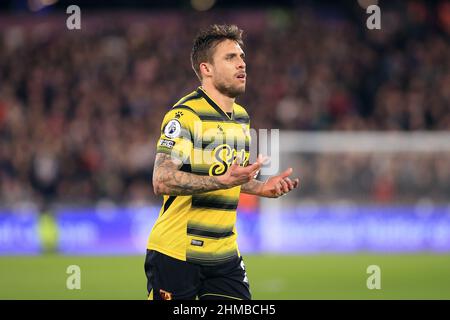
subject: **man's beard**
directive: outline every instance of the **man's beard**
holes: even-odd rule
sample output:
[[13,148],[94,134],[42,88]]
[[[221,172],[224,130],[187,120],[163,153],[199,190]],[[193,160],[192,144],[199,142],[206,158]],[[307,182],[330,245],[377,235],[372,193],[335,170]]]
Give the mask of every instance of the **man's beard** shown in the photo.
[[214,84],[217,90],[224,95],[229,97],[231,98],[235,98],[239,96],[241,94],[245,92],[245,85],[241,87],[235,87],[231,85],[228,85],[222,82],[218,81],[214,83]]

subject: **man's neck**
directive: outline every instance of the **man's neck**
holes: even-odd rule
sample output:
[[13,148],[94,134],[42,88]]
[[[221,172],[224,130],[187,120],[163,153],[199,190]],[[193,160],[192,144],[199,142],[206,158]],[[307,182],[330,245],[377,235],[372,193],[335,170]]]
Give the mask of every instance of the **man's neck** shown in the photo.
[[224,95],[217,90],[212,84],[204,83],[201,88],[205,91],[208,95],[224,112],[228,112],[229,113],[233,112],[233,105],[235,101],[235,99]]

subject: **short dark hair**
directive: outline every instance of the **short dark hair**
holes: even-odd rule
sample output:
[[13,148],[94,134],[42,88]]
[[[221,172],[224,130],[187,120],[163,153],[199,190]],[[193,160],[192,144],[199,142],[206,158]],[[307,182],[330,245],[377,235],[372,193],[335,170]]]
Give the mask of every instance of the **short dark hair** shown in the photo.
[[236,41],[241,46],[243,46],[242,36],[243,30],[239,29],[236,25],[218,25],[214,24],[199,32],[194,40],[194,42],[191,54],[191,61],[192,67],[199,79],[202,80],[199,65],[203,62],[212,62],[212,57],[215,46],[226,39]]

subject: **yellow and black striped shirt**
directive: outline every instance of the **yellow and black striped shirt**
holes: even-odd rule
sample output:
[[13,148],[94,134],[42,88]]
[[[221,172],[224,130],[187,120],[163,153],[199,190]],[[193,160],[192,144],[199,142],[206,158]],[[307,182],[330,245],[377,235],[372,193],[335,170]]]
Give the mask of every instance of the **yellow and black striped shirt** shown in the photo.
[[[243,107],[237,104],[233,104],[233,111],[229,116],[200,88],[179,100],[165,116],[161,128],[161,136],[157,144],[157,152],[169,154],[183,160],[182,171],[188,172],[199,175],[223,175],[237,155],[242,159],[242,166],[248,165],[249,159],[250,135],[249,116]],[[240,185],[229,189],[212,191],[199,194],[183,196],[165,196],[161,210],[149,237],[147,248],[152,249],[181,260],[207,265],[221,263],[240,255],[237,245],[236,218],[236,213],[240,192]]]

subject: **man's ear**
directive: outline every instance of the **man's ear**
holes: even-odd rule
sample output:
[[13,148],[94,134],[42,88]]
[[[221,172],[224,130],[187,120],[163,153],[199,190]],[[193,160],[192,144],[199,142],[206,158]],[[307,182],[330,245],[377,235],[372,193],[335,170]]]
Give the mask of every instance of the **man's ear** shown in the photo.
[[212,65],[210,63],[204,62],[200,64],[200,71],[204,78],[205,77],[210,77],[212,72]]

